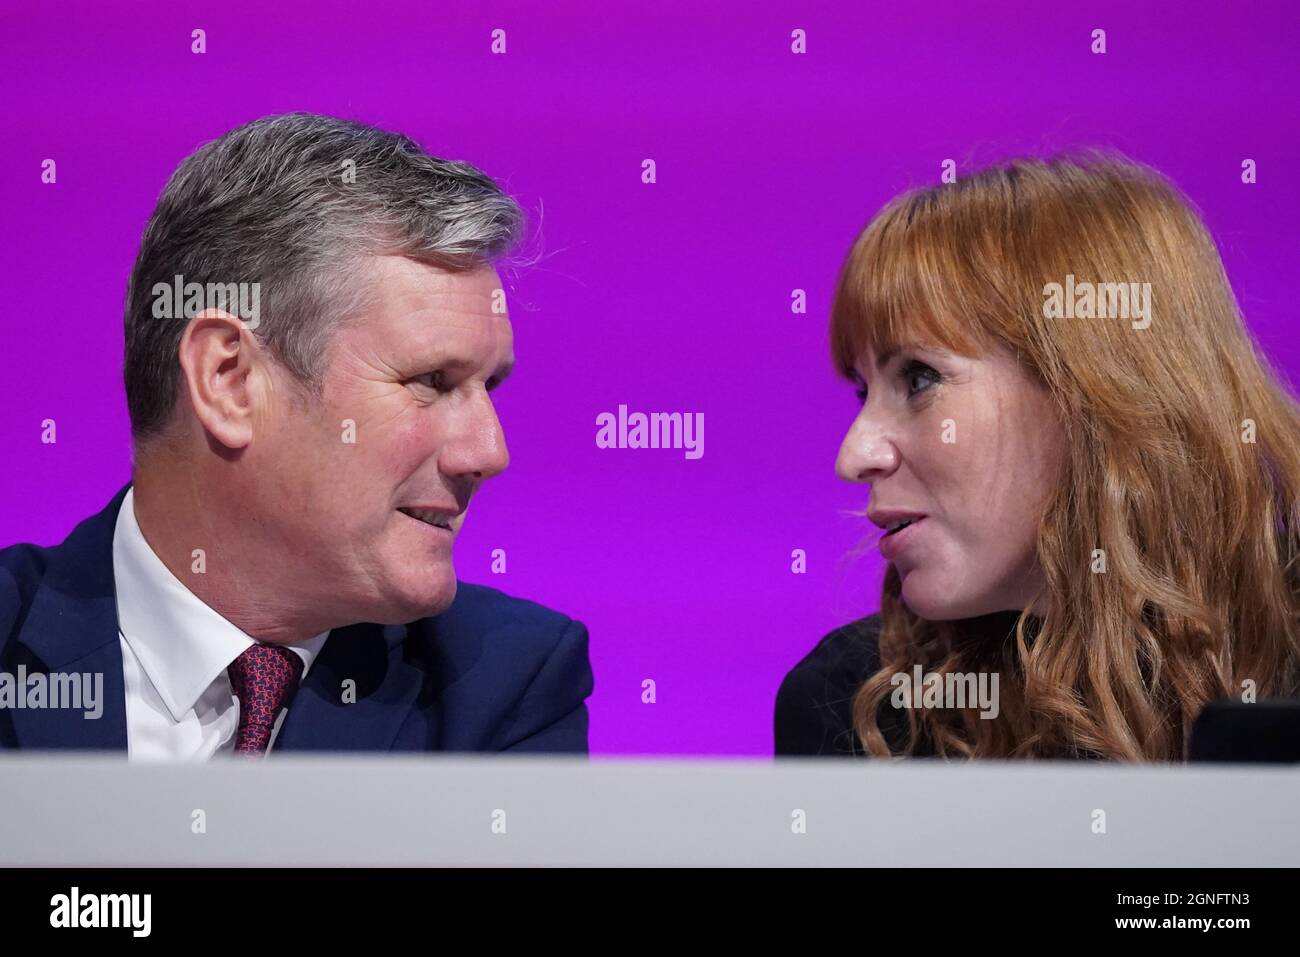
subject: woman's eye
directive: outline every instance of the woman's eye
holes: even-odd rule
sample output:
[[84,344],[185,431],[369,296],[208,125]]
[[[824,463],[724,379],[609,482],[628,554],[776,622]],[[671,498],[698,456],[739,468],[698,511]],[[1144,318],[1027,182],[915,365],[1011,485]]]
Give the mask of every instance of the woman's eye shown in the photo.
[[[925,391],[942,380],[942,376],[939,372],[923,362],[913,360],[904,367],[901,374],[905,383],[908,387],[908,396],[912,397]],[[919,382],[919,386],[913,386]]]
[[[904,365],[900,371],[900,376],[907,387],[907,394],[909,399],[926,391],[933,385],[940,383],[943,378],[942,374],[927,364],[918,360],[912,360]],[[867,386],[860,380],[855,380],[857,387],[854,394],[860,404],[865,404],[868,396]]]

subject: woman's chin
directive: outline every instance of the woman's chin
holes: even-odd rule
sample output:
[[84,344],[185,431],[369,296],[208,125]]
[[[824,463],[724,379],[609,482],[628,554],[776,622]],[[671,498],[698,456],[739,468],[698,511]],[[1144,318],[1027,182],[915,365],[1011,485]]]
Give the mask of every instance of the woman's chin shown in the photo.
[[912,613],[923,619],[935,621],[953,620],[971,616],[967,613],[972,606],[970,602],[955,599],[951,583],[943,576],[919,568],[903,575],[899,597]]

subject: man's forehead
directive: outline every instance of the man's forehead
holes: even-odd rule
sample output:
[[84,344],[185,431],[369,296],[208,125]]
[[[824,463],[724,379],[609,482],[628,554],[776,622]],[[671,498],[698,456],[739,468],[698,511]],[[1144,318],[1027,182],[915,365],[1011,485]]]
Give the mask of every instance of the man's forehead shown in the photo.
[[415,313],[443,310],[458,313],[502,315],[505,309],[505,299],[499,276],[493,267],[486,265],[471,270],[451,271],[399,256],[372,257],[371,281],[371,302],[390,312]]
[[497,349],[510,346],[511,332],[503,294],[496,271],[488,265],[472,271],[454,273],[398,257],[375,257],[370,294],[361,325],[372,338],[397,341],[403,353],[428,352],[435,348],[445,352],[450,345],[460,349]]
[[482,316],[443,312],[434,320],[435,311],[406,313],[405,318],[411,321],[399,327],[389,325],[373,330],[372,341],[379,352],[388,356],[395,364],[420,369],[438,367],[453,371],[469,371],[490,366],[498,373],[507,372],[514,362],[511,331],[504,316]]

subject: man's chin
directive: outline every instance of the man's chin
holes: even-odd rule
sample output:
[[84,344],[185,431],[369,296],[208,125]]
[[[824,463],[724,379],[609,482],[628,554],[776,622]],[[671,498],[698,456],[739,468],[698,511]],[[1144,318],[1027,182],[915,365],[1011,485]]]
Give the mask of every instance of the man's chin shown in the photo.
[[436,616],[446,611],[454,600],[457,590],[457,581],[452,575],[445,584],[435,589],[425,588],[413,593],[405,593],[400,597],[396,597],[377,613],[373,620],[376,624],[406,624],[424,618]]

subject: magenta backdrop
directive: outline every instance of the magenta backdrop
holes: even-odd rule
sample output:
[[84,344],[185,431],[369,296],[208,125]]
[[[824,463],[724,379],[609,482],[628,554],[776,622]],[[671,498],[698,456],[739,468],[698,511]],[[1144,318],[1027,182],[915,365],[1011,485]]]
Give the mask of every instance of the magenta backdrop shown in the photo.
[[[832,461],[855,409],[850,389],[831,375],[825,326],[832,283],[848,244],[872,213],[899,189],[936,180],[946,157],[962,171],[1008,156],[1085,145],[1113,146],[1168,173],[1204,210],[1252,329],[1283,371],[1300,368],[1293,332],[1299,203],[1285,164],[1299,156],[1297,15],[1287,2],[1051,5],[800,3],[513,4],[181,3],[147,1],[113,12],[100,3],[4,4],[0,32],[6,115],[0,164],[5,224],[0,542],[57,543],[80,518],[100,509],[129,475],[129,431],[121,382],[121,301],[142,228],[169,173],[197,145],[259,115],[305,108],[404,131],[436,154],[472,161],[496,177],[531,212],[544,258],[510,290],[519,371],[497,396],[513,459],[509,471],[484,488],[457,548],[458,575],[564,610],[589,625],[597,689],[590,702],[593,753],[770,754],[773,697],[783,673],[830,628],[878,608],[879,562],[845,558],[865,529],[842,512],[864,506],[866,490],[837,482]],[[598,450],[594,417],[623,403],[633,410],[705,413],[705,456],[689,461],[680,450]],[[508,574],[491,574],[489,551],[507,549]],[[808,314],[791,314],[792,289],[808,290]],[[207,30],[207,54],[190,53],[192,28]],[[807,574],[791,574],[791,549],[807,550]],[[58,444],[40,443],[44,418],[58,421]],[[494,28],[506,29],[507,54],[489,53]],[[1092,29],[1107,30],[1107,53],[1090,53]],[[57,160],[57,185],[41,184],[41,162]],[[1244,158],[1258,162],[1258,183],[1240,182]],[[789,51],[794,28],[807,31],[807,54]],[[644,158],[657,161],[658,183],[640,182]],[[657,682],[657,703],[641,703],[645,678]]]

